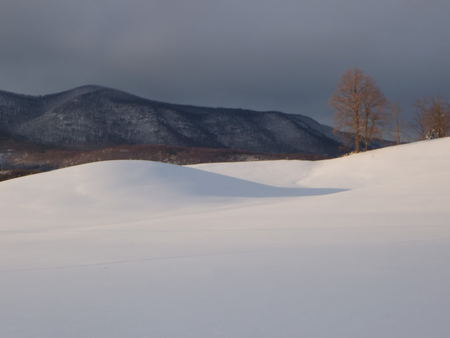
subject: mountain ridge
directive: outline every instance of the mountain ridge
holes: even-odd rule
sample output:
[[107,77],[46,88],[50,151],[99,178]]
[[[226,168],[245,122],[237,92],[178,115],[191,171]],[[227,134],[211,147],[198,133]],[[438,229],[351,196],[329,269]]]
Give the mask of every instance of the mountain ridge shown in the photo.
[[307,153],[316,155],[335,156],[341,154],[345,146],[339,136],[334,135],[330,127],[322,125],[310,117],[273,111],[257,111],[239,108],[209,107],[169,103],[144,98],[116,89],[95,85],[85,85],[61,92],[36,96],[0,91],[0,132],[23,138],[41,145],[83,149],[95,149],[112,146],[140,144],[154,144],[174,146],[216,148],[268,153]]

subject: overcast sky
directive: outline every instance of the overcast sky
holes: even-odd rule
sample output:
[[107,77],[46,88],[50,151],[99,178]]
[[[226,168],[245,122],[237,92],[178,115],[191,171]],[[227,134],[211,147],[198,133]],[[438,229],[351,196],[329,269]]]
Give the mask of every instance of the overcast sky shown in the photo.
[[450,0],[114,0],[0,0],[0,89],[30,94],[45,94],[85,84],[98,84],[125,90],[145,97],[169,102],[283,111],[308,115],[326,123],[331,123],[331,109],[326,104],[342,72],[351,67],[359,67],[375,78],[381,88],[390,99],[401,103],[405,111],[409,111],[413,102],[421,96],[438,94],[450,99]]

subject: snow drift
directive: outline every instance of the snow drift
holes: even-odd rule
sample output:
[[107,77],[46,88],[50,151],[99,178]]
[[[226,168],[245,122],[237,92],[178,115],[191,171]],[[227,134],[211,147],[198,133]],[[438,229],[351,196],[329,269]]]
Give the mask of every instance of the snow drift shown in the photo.
[[176,212],[181,208],[210,205],[211,206],[234,202],[229,198],[262,198],[296,196],[307,196],[332,193],[342,191],[342,189],[286,187],[279,187],[252,182],[236,178],[185,167],[154,162],[138,161],[109,161],[82,165],[5,182],[0,190],[0,199],[5,202],[0,204],[0,213],[4,221],[14,229],[25,224],[29,224],[29,220],[48,223],[58,219],[58,227],[62,219],[66,222],[72,222],[71,217],[77,224],[80,218],[97,224],[102,220],[106,222],[112,218],[128,219],[132,218],[154,216],[158,213]]
[[450,284],[450,142],[449,138],[388,148],[338,159],[318,162],[288,161],[212,164],[184,167],[149,162],[125,161],[94,163],[0,183],[0,337],[260,337],[449,337]]

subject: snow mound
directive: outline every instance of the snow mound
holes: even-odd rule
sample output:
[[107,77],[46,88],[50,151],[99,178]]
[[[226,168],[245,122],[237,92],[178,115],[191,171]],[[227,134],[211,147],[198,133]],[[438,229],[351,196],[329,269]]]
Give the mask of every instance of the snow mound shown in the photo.
[[69,218],[88,218],[97,217],[108,218],[111,213],[116,214],[120,217],[136,217],[144,212],[146,216],[160,212],[173,212],[180,208],[196,205],[230,202],[237,198],[261,198],[317,195],[342,191],[338,189],[294,188],[271,186],[186,167],[147,161],[107,161],[82,165],[8,181],[3,183],[0,190],[0,214],[11,223],[23,222],[23,217],[41,221],[43,217],[60,217],[65,215]]

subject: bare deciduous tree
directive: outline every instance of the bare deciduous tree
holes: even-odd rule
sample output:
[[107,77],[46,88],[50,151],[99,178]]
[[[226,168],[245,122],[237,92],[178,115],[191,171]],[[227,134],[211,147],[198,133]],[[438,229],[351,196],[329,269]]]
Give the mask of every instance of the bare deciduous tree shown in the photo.
[[330,104],[335,110],[335,130],[347,131],[353,134],[355,152],[361,151],[361,143],[365,144],[363,149],[367,150],[373,138],[380,135],[381,131],[381,127],[385,121],[387,101],[383,94],[377,86],[374,80],[369,76],[364,74],[362,70],[355,68],[347,71],[343,74],[339,83],[336,91],[330,99]]
[[433,97],[431,98],[427,98],[421,99],[416,102],[417,113],[415,119],[415,127],[416,131],[422,139],[429,139],[450,136],[450,106],[448,102],[439,97]]
[[402,131],[401,124],[402,126],[400,114],[401,110],[399,105],[396,103],[391,103],[389,106],[391,115],[392,127],[392,132],[394,140],[396,144],[400,144],[401,143]]

